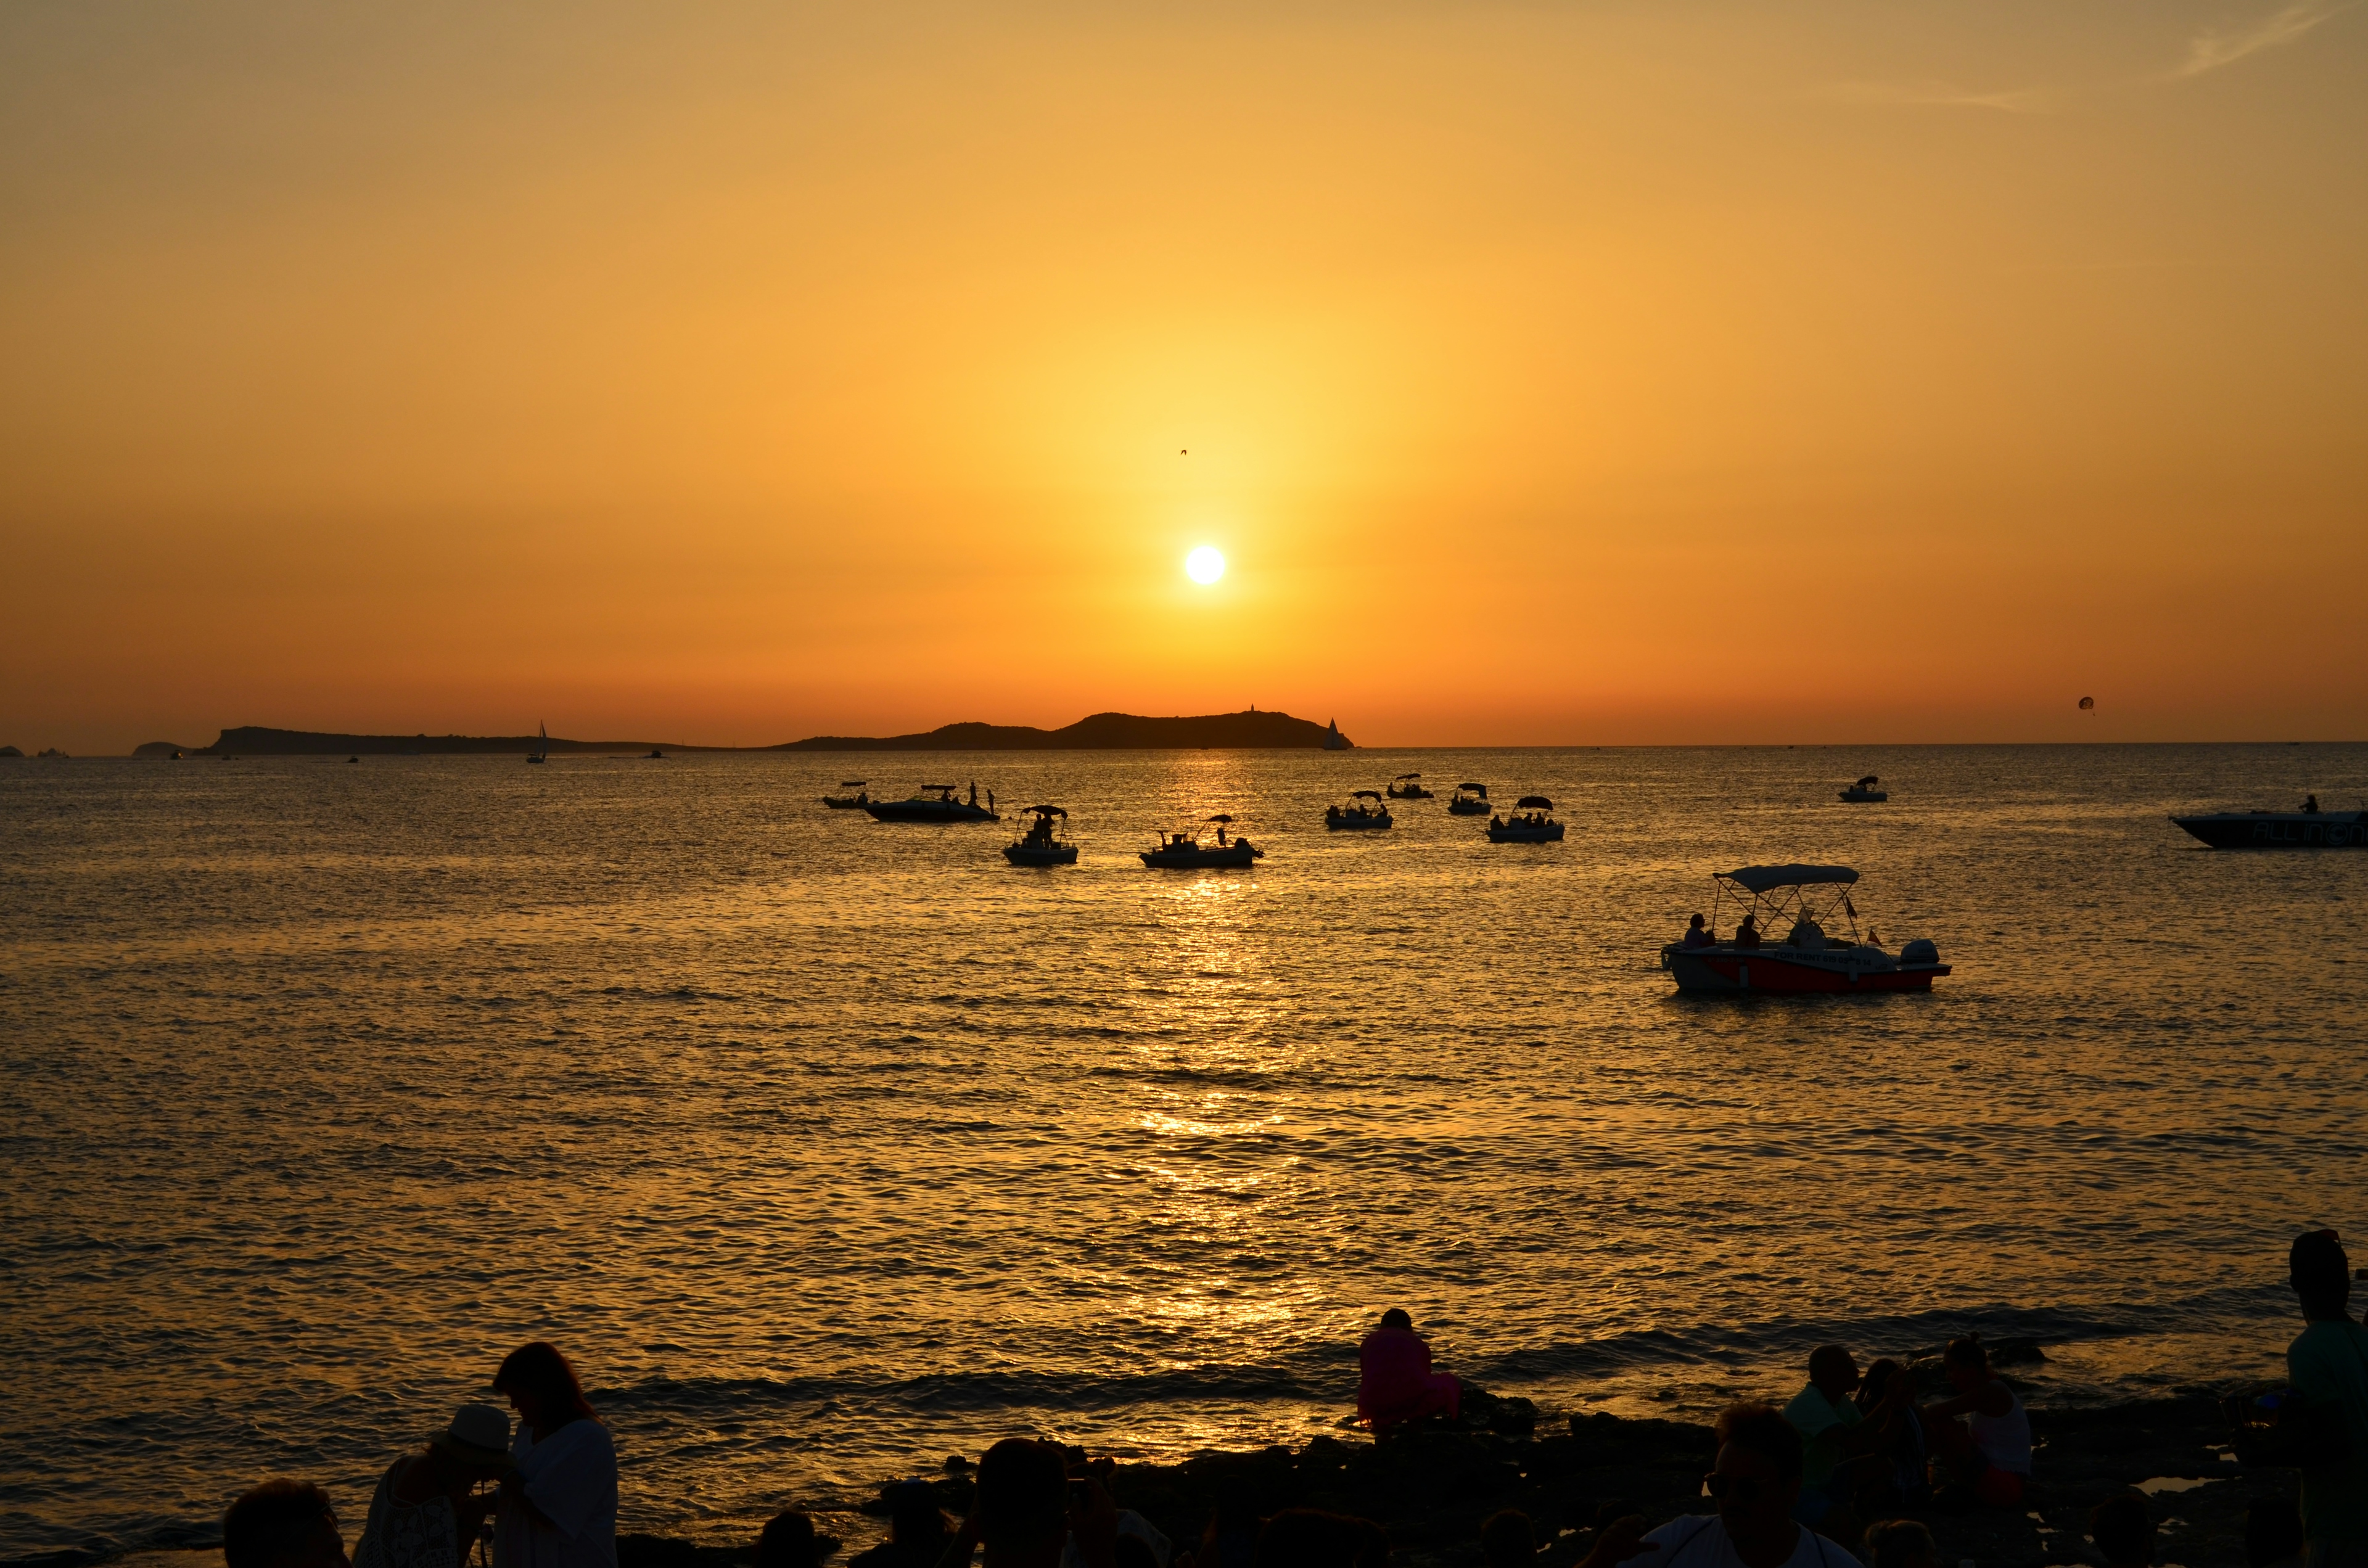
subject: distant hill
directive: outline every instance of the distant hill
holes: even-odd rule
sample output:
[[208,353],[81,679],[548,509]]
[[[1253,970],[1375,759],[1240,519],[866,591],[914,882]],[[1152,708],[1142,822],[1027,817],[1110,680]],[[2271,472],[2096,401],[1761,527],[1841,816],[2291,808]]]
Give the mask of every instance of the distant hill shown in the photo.
[[972,722],[949,724],[928,732],[888,737],[821,736],[788,743],[774,750],[827,752],[953,750],[974,751],[1238,748],[1248,749],[1346,749],[1349,744],[1334,730],[1285,713],[1252,710],[1235,713],[1189,717],[1153,718],[1111,712],[1095,714],[1056,731]]
[[[404,736],[349,734],[290,731],[257,726],[225,728],[214,744],[193,755],[275,756],[301,755],[526,754],[537,746],[537,736]],[[552,737],[544,743],[552,753],[613,753],[710,749],[643,740],[575,741]]]
[[[1348,749],[1351,744],[1332,728],[1279,712],[1254,711],[1168,719],[1100,712],[1057,730],[971,722],[952,723],[927,733],[887,737],[821,736],[760,748],[708,747],[643,740],[581,741],[552,737],[543,743],[552,754],[630,754],[747,749],[802,752],[1157,749]],[[192,756],[524,755],[538,744],[538,736],[376,735],[304,732],[254,726],[225,728],[212,745],[185,749],[167,742],[146,743],[134,756],[168,758],[177,751]]]

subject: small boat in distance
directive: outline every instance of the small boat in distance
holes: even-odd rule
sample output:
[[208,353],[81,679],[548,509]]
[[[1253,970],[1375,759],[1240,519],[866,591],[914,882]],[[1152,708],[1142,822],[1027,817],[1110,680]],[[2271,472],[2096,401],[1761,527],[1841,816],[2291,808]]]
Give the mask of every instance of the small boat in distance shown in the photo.
[[529,765],[540,765],[546,762],[548,752],[547,726],[539,721],[539,733],[536,744],[527,756],[526,760]]
[[1565,835],[1565,826],[1552,818],[1553,801],[1543,796],[1524,796],[1517,801],[1513,814],[1501,820],[1493,818],[1486,831],[1490,843],[1543,843],[1561,841]]
[[1486,784],[1467,782],[1459,785],[1448,802],[1447,809],[1451,814],[1466,815],[1487,814],[1492,809]]
[[2242,848],[2256,849],[2368,847],[2368,812],[2321,812],[2315,795],[2309,795],[2299,812],[2235,811],[2172,818],[2187,833],[2213,848]]
[[849,795],[822,797],[822,803],[831,810],[862,809],[871,802],[865,790],[866,780],[843,781],[839,787],[842,790],[852,790],[857,792]]
[[1002,850],[1006,858],[1015,866],[1043,867],[1074,864],[1078,857],[1078,846],[1067,839],[1055,820],[1064,826],[1066,812],[1057,805],[1041,804],[1022,809],[1021,815],[1032,815],[1033,821],[1020,836]]
[[1393,825],[1393,819],[1380,792],[1367,790],[1354,791],[1346,806],[1337,805],[1327,806],[1324,823],[1328,831],[1387,829]]
[[1887,792],[1876,788],[1880,781],[1876,775],[1862,776],[1855,784],[1839,791],[1839,800],[1845,802],[1861,803],[1877,803],[1887,801]]
[[1157,846],[1139,853],[1144,867],[1155,869],[1207,869],[1247,868],[1263,857],[1263,850],[1256,847],[1245,837],[1230,837],[1227,831],[1235,819],[1222,812],[1205,820],[1217,827],[1217,843],[1212,846],[1200,844],[1198,827],[1163,834]]
[[[1951,973],[1930,939],[1910,940],[1896,956],[1881,949],[1872,929],[1860,939],[1850,892],[1860,874],[1848,867],[1791,864],[1747,867],[1714,874],[1712,912],[1705,927],[1661,949],[1661,962],[1681,991],[1730,993],[1750,991],[1789,993],[1929,990],[1933,978]],[[1727,938],[1716,936],[1722,915],[1731,902],[1737,920]],[[1848,926],[1848,941],[1828,937],[1826,928],[1839,921]],[[1763,933],[1782,927],[1788,931],[1781,940],[1769,940]]]
[[643,759],[655,760],[664,760],[667,758],[661,748],[654,747],[646,754]]
[[1419,782],[1420,773],[1406,773],[1398,776],[1387,790],[1388,798],[1395,800],[1415,800],[1434,798],[1434,792],[1424,788]]
[[993,807],[993,793],[989,791],[987,806],[981,807],[977,801],[977,788],[974,782],[970,786],[970,798],[967,802],[956,798],[957,785],[924,784],[912,797],[901,801],[869,801],[862,808],[878,822],[947,824],[1000,820]]

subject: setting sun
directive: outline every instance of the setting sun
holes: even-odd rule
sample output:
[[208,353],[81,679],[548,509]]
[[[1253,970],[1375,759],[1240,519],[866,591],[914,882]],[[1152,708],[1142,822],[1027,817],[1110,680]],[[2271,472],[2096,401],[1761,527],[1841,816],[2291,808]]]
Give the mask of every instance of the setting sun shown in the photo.
[[1185,572],[1196,583],[1204,585],[1212,585],[1224,575],[1226,569],[1226,562],[1223,553],[1212,546],[1201,546],[1192,551],[1185,560]]

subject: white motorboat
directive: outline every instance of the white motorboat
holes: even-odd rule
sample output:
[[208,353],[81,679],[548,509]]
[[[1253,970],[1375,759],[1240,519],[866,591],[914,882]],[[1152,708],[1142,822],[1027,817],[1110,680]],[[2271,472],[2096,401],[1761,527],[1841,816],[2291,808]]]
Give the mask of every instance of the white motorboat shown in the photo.
[[[1932,979],[1951,973],[1930,939],[1908,940],[1896,956],[1881,948],[1871,930],[1861,939],[1850,891],[1860,874],[1848,867],[1789,864],[1746,867],[1714,875],[1712,915],[1699,940],[1680,940],[1661,949],[1662,964],[1681,990],[1698,992],[1840,993],[1930,989]],[[1721,915],[1730,903],[1737,918],[1734,929],[1724,938],[1717,935]],[[1837,923],[1848,930],[1848,939],[1837,939],[1827,933]],[[1789,927],[1782,941],[1768,940],[1765,932]]]
[[1876,775],[1868,775],[1861,778],[1853,785],[1839,791],[1839,800],[1845,802],[1859,803],[1880,803],[1887,801],[1887,792],[1878,788],[1880,781]]
[[1492,810],[1486,784],[1467,781],[1457,786],[1448,803],[1447,809],[1451,814],[1464,815],[1488,814]]
[[924,784],[915,795],[902,801],[870,801],[861,808],[877,821],[902,823],[944,824],[998,821],[990,790],[986,806],[979,805],[975,782],[971,784],[968,802],[957,798],[957,785]]
[[1146,868],[1188,869],[1247,868],[1264,857],[1264,851],[1253,846],[1248,839],[1231,835],[1229,829],[1235,818],[1221,812],[1205,820],[1216,829],[1216,844],[1201,844],[1198,826],[1165,833],[1156,847],[1140,852],[1140,858]]
[[1058,805],[1041,804],[1024,808],[1019,814],[1034,818],[1023,834],[1002,850],[1006,858],[1015,866],[1043,867],[1074,864],[1078,857],[1078,846],[1064,836],[1065,811]]

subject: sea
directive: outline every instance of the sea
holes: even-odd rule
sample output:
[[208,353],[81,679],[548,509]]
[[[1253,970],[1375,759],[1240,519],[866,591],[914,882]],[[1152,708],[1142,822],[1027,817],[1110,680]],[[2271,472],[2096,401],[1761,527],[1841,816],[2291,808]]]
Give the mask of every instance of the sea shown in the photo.
[[[267,1474],[322,1481],[354,1529],[380,1471],[484,1391],[507,1349],[545,1337],[573,1357],[621,1453],[623,1528],[730,1543],[781,1506],[851,1509],[884,1483],[1027,1432],[1125,1457],[1172,1457],[1338,1434],[1354,1402],[1357,1339],[1390,1306],[1409,1311],[1447,1370],[1542,1409],[1703,1415],[1737,1396],[1789,1396],[1815,1344],[1906,1355],[1966,1331],[2040,1341],[2032,1399],[2087,1404],[2277,1378],[2296,1319],[2283,1259],[2298,1230],[2368,1228],[2366,853],[2208,851],[2169,812],[2368,797],[2368,745],[2084,746],[928,754],[324,757],[0,762],[0,1561],[69,1564],[213,1540],[229,1497]],[[1925,995],[1680,996],[1657,960],[1725,869],[1791,860],[1856,867],[1853,907],[1886,945],[1929,937],[1954,971]],[[887,825],[819,800],[860,775],[878,796],[974,781],[1002,807],[1058,803],[1083,854],[1074,868],[1014,869],[1005,825]],[[1400,775],[1550,797],[1569,835],[1554,846],[1494,846],[1440,799],[1402,803],[1387,833],[1326,833],[1324,805]],[[1245,872],[1154,872],[1136,858],[1161,830],[1221,812],[1268,853]],[[1846,806],[1837,790],[1869,772],[1890,801]]]

